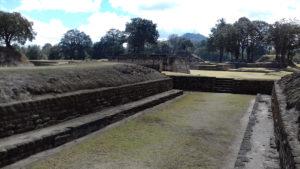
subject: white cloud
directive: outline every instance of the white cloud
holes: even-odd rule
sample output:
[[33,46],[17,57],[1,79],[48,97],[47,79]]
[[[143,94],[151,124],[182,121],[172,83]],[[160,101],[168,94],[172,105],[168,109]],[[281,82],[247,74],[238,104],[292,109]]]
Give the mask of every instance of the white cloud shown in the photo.
[[88,18],[88,23],[79,27],[79,30],[83,31],[89,35],[90,35],[93,41],[94,42],[99,41],[102,36],[110,29],[113,28],[121,30],[124,30],[125,28],[125,23],[129,21],[129,17],[125,16],[120,16],[114,13],[106,12],[105,13],[95,12]]
[[37,44],[42,46],[43,45],[46,43],[50,43],[53,45],[58,43],[62,37],[63,35],[68,29],[61,21],[56,19],[53,19],[48,22],[49,23],[37,21],[35,20],[30,20],[34,22],[33,28],[34,30],[37,34],[35,38],[32,42],[28,42],[27,44]]
[[21,0],[21,2],[20,6],[15,9],[18,11],[23,11],[42,10],[62,10],[62,11],[75,13],[76,12],[91,12],[96,11],[100,8],[101,2],[101,0]]
[[[163,32],[177,33],[181,33],[189,31],[192,32],[198,32],[207,35],[210,33],[210,28],[213,27],[218,19],[224,18],[231,23],[235,21],[240,17],[245,16],[251,19],[260,19],[269,22],[274,22],[275,20],[279,20],[283,18],[292,18],[299,17],[300,5],[300,0],[225,0],[183,0],[154,0],[150,1],[132,0],[123,1],[117,0],[109,0],[112,6],[116,8],[121,9],[136,16],[137,16],[153,20],[158,25],[158,29]],[[166,7],[158,10],[162,6]],[[144,10],[146,6],[148,10]],[[153,8],[157,6],[157,10]]]

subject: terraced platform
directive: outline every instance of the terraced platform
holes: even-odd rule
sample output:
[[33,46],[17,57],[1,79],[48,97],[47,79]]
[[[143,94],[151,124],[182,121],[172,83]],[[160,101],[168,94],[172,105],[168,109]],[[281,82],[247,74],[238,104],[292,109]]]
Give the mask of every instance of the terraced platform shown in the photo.
[[21,166],[24,168],[61,168],[59,169],[70,168],[77,169],[81,168],[114,169],[118,168],[127,169],[151,169],[174,168],[206,169],[211,168],[221,168],[225,166],[229,166],[233,167],[236,157],[237,151],[237,145],[241,139],[244,131],[244,123],[247,123],[248,108],[255,96],[217,93],[188,92],[182,96],[167,102],[141,112],[119,123],[113,125],[86,137],[75,142],[69,143],[59,148],[42,153],[8,167],[9,168],[17,168]]
[[161,103],[165,101],[178,96],[182,94],[182,91],[178,90],[171,90],[166,92],[165,92],[139,100],[140,101],[133,102],[94,113],[77,118],[52,126],[41,129],[28,132],[0,139],[0,167],[12,163],[16,161],[27,157],[33,154],[49,149],[53,148],[75,139],[86,135],[90,133],[98,130],[106,126],[124,118],[134,114],[140,111],[153,106]]

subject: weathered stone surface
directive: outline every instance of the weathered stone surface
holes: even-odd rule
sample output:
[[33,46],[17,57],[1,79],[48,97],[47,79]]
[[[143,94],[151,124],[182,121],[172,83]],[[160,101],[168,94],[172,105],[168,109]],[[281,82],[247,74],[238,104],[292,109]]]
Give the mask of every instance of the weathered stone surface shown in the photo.
[[138,101],[125,104],[94,113],[64,122],[60,124],[41,129],[28,132],[21,134],[8,137],[0,140],[0,167],[7,165],[36,153],[59,146],[69,141],[86,135],[92,132],[100,129],[108,125],[132,115],[138,112],[147,108],[152,107],[156,105],[178,96],[184,92],[177,90],[171,90],[169,91],[154,95],[150,97],[145,98]]
[[297,121],[300,115],[296,111],[287,109],[287,105],[286,98],[283,94],[283,92],[281,88],[276,81],[272,96],[272,110],[274,123],[275,139],[279,153],[280,161],[280,165],[282,169],[299,169],[300,158],[299,153],[300,146],[298,139],[297,140],[298,126]]
[[246,94],[271,94],[274,82],[275,81],[269,80],[250,80],[230,79],[226,79],[210,77],[206,77],[184,76],[168,76],[173,79],[174,87],[174,88],[182,90],[200,91],[211,92],[223,92],[227,93]]
[[37,100],[22,102],[17,102],[9,104],[0,104],[0,109],[1,119],[0,130],[5,132],[0,132],[0,138],[23,132],[45,127],[88,114],[101,110],[105,108],[114,106],[138,100],[159,93],[173,89],[172,80],[168,78],[158,80],[139,83],[117,87],[111,87],[100,89],[85,90],[46,97]]

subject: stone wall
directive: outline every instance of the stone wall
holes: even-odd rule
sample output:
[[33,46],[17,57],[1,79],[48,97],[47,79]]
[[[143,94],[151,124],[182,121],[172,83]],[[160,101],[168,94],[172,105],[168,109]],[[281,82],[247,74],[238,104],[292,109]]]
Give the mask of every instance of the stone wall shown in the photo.
[[188,58],[181,57],[177,57],[159,56],[161,55],[155,56],[157,55],[151,56],[142,56],[144,55],[140,56],[132,57],[128,56],[124,56],[110,59],[110,61],[117,62],[128,63],[132,63],[143,66],[147,67],[152,68],[158,71],[168,71],[186,73],[190,74],[190,70]]
[[172,80],[168,78],[157,80],[144,82],[116,87],[101,88],[101,89],[84,90],[62,94],[54,96],[49,96],[30,101],[17,102],[5,104],[0,104],[0,138],[48,126],[55,124],[84,115],[92,113],[101,110],[105,108],[114,106],[138,100],[159,93],[170,90],[173,88]]
[[274,81],[272,80],[234,80],[235,82],[234,89],[233,93],[244,94],[259,94],[257,93],[264,94],[269,94],[269,96],[272,92],[273,87],[274,83]]
[[186,76],[170,76],[173,80],[175,90],[176,89],[195,91],[214,92],[225,92],[229,93],[246,94],[259,94],[257,93],[266,94],[271,94],[272,92],[273,85],[274,81],[268,80],[250,80],[230,79],[220,78],[210,77],[206,77]]
[[280,165],[282,169],[300,169],[300,144],[297,136],[299,128],[299,113],[294,109],[287,110],[286,105],[286,101],[285,97],[282,92],[282,90],[276,82],[274,88],[272,95],[272,111],[274,123],[275,141],[278,148],[280,161]]

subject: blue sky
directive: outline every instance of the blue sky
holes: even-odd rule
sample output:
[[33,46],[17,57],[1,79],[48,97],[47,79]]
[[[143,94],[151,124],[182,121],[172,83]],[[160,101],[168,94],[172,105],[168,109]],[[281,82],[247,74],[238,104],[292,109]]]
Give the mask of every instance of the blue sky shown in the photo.
[[53,44],[58,43],[62,36],[67,30],[76,28],[90,35],[94,42],[98,41],[110,28],[114,28],[124,30],[126,22],[129,22],[131,17],[140,17],[153,20],[153,22],[157,24],[161,39],[167,38],[172,33],[181,34],[186,32],[199,33],[209,35],[211,27],[213,27],[218,19],[223,17],[227,22],[231,23],[235,21],[240,17],[245,16],[253,20],[263,20],[270,23],[283,18],[293,18],[300,19],[300,0],[208,0],[116,0],[0,0],[0,10],[9,11],[17,11],[30,20],[34,22],[34,29],[37,33],[36,39],[32,42],[41,45],[48,42]]

